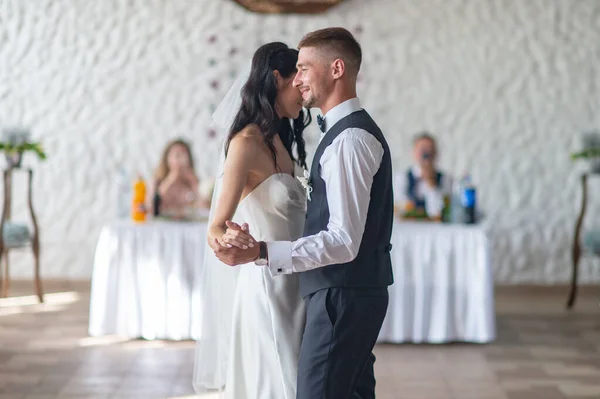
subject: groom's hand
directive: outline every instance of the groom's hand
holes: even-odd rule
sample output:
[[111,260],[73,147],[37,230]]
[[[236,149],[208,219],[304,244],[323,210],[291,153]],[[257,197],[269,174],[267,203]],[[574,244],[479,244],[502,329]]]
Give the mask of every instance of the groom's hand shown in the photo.
[[258,259],[260,250],[258,245],[244,250],[236,247],[226,248],[222,246],[218,245],[214,252],[218,259],[219,259],[224,263],[230,266],[237,266],[237,265],[250,263]]

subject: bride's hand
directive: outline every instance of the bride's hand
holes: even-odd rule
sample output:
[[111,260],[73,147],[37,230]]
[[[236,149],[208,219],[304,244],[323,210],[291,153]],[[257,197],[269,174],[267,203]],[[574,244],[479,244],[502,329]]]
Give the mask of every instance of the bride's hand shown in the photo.
[[256,241],[249,233],[249,227],[247,223],[244,223],[241,227],[237,224],[230,221],[226,221],[227,230],[223,236],[220,241],[226,245],[224,246],[234,246],[238,248],[243,249],[253,248],[256,242]]

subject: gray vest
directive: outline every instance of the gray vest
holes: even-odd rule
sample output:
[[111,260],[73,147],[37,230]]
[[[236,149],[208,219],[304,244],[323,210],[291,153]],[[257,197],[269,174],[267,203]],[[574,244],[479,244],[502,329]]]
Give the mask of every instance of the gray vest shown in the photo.
[[349,128],[361,128],[373,135],[383,145],[384,153],[381,165],[374,177],[365,228],[357,257],[348,263],[331,265],[300,273],[300,293],[304,297],[322,289],[336,287],[363,288],[387,287],[393,283],[393,277],[390,254],[391,246],[390,242],[392,231],[394,213],[393,209],[392,168],[389,147],[380,129],[366,111],[361,110],[348,115],[332,126],[323,138],[317,149],[312,163],[310,179],[313,189],[307,208],[304,236],[314,235],[326,229],[329,221],[329,211],[325,183],[320,176],[320,160],[325,150],[340,133]]

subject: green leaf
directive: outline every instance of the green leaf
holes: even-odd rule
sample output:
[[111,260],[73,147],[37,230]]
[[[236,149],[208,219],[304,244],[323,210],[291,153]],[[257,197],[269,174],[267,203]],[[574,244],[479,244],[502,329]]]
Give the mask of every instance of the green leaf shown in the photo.
[[591,148],[580,152],[571,154],[571,158],[572,160],[581,159],[585,159],[596,158],[600,157],[600,148]]
[[9,154],[16,153],[23,153],[27,151],[31,151],[37,155],[39,159],[44,160],[47,158],[46,154],[42,148],[41,143],[37,142],[25,142],[17,144],[12,143],[8,142],[0,142],[0,151],[3,151]]

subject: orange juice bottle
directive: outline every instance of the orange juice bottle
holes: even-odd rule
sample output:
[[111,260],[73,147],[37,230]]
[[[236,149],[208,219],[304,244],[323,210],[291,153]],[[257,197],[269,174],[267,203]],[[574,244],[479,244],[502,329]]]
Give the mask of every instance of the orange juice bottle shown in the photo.
[[138,222],[142,222],[146,220],[146,208],[145,204],[146,196],[146,185],[142,177],[139,173],[133,187],[133,193],[131,215],[132,220]]

